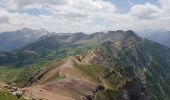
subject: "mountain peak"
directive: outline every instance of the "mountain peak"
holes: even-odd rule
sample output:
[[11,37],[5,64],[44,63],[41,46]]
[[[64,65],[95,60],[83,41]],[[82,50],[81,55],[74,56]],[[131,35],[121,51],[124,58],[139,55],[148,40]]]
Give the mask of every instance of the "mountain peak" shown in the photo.
[[74,35],[78,35],[82,36],[86,35],[86,34],[82,32],[79,32],[71,34]]
[[18,31],[34,31],[32,29],[28,28],[23,28]]
[[139,42],[141,42],[141,39],[134,31],[130,30],[126,31],[120,30],[116,30],[118,31],[109,31],[107,35],[105,37],[107,36],[107,39],[105,40],[108,40],[101,44],[106,45],[111,45],[116,48],[118,49],[122,49],[132,47],[136,45],[138,45]]
[[127,34],[133,36],[138,37],[138,36],[134,31],[130,30],[126,31]]
[[115,31],[109,31],[106,33],[112,33],[110,34],[114,33],[112,34],[118,34],[124,36],[122,35],[131,36],[138,37],[138,35],[132,30],[122,31],[124,30],[119,30]]
[[135,34],[136,33],[132,30],[127,30],[127,33],[131,33]]

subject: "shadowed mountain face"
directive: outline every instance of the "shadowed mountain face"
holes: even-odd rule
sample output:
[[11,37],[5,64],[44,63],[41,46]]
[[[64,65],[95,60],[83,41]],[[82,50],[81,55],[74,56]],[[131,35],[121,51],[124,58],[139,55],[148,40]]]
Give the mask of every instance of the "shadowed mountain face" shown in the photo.
[[[119,31],[98,32],[88,35],[83,33],[79,33],[63,35],[57,35],[46,36],[42,37],[35,42],[29,45],[18,51],[12,52],[1,52],[0,57],[0,64],[7,66],[17,66],[21,65],[23,66],[30,65],[25,67],[13,81],[18,85],[22,87],[28,92],[24,93],[29,96],[34,96],[40,99],[45,98],[45,99],[56,100],[57,96],[65,100],[170,100],[170,50],[168,47],[164,46],[152,41],[142,38],[138,36],[131,30],[127,31],[123,31],[119,30]],[[41,91],[42,95],[36,91]]]
[[23,28],[23,29],[15,31],[10,32],[6,32],[0,33],[0,43],[1,43],[0,47],[0,51],[9,51],[18,49],[23,47],[29,44],[34,42],[39,38],[43,36],[48,34],[48,32],[47,31],[42,29],[38,30],[32,30],[27,28]]
[[[128,77],[128,79],[132,80],[133,81],[125,85],[125,90],[127,90],[129,94],[130,92],[130,100],[157,100],[167,100],[170,98],[169,95],[170,90],[169,86],[170,86],[169,82],[170,64],[170,49],[157,43],[147,40],[142,40],[142,39],[132,45],[130,44],[125,48],[120,49],[119,50],[115,44],[111,42],[104,43],[103,45],[106,51],[105,51],[111,60],[110,64],[111,63],[112,63],[116,66],[122,67],[121,72],[123,76]],[[134,79],[134,77],[137,77],[141,79]],[[142,91],[143,95],[142,97],[141,93]],[[139,82],[142,81],[142,83]]]

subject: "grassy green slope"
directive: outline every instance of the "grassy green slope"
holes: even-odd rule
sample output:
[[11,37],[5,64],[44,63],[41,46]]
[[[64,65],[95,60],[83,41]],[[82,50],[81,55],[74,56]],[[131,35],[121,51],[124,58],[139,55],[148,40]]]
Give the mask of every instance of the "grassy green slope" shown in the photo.
[[105,87],[105,90],[100,92],[96,94],[96,96],[95,100],[118,100],[116,99],[122,95],[122,90],[121,90],[126,83],[126,79],[125,78],[120,76],[115,72],[115,74],[111,74],[114,76],[110,76],[107,78],[103,78],[107,73],[107,72],[106,68],[101,65],[84,65],[76,64],[75,67],[87,78],[91,81],[95,83],[95,84],[99,84],[99,79],[103,79],[102,80]]
[[63,58],[67,56],[78,54],[80,53],[91,49],[95,47],[93,47],[85,45],[66,44],[61,44],[57,47],[54,48],[56,49],[51,49],[47,47],[46,48],[44,47],[38,47],[34,50],[35,49],[31,50],[10,52],[0,52],[0,65],[3,66],[18,67],[22,67],[33,64],[36,64],[43,61],[52,61],[54,60]]
[[75,64],[75,66],[82,74],[83,75],[89,79],[91,81],[95,83],[97,83],[99,78],[102,77],[103,74],[105,70],[104,70],[103,66],[99,65],[85,65]]
[[12,81],[16,79],[16,78],[23,69],[24,68],[10,68],[6,67],[2,66],[4,67],[0,67],[0,77],[1,75],[0,80],[6,82],[7,82],[7,83]]
[[0,100],[26,100],[22,98],[18,98],[15,96],[13,96],[7,93],[3,92],[0,91]]

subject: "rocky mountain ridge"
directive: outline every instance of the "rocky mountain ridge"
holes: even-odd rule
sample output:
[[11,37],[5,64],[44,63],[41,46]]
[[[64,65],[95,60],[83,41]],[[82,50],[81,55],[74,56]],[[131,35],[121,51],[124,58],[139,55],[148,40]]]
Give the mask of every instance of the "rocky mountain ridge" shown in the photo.
[[[57,35],[46,36],[20,50],[14,53],[23,52],[27,52],[30,57],[29,59],[33,59],[29,54],[39,54],[36,59],[40,60],[36,60],[37,64],[33,63],[27,62],[26,65],[31,64],[22,70],[13,82],[24,89],[25,89],[27,97],[33,96],[39,99],[45,99],[56,100],[58,97],[62,100],[169,100],[170,90],[170,80],[169,76],[170,70],[170,49],[167,47],[146,39],[140,37],[130,30],[128,31],[123,31],[119,30],[117,31],[99,32],[92,34],[88,35],[83,33],[79,33],[63,35]],[[24,58],[28,61],[27,56],[24,56],[20,62],[23,62],[23,58]],[[48,57],[48,63],[39,61],[47,61],[47,59],[43,59]],[[18,56],[14,54],[11,59]],[[0,56],[2,61],[4,56]],[[10,56],[10,53],[5,54]],[[7,61],[6,64],[10,64]],[[13,63],[10,62],[12,66]]]
[[[47,89],[53,87],[52,91],[55,91],[62,87],[65,92],[59,94],[65,95],[75,99],[76,100],[114,100],[112,99],[119,100],[169,100],[169,79],[170,67],[169,63],[170,59],[170,49],[157,43],[140,37],[136,35],[133,31],[111,31],[113,32],[92,34],[95,38],[89,38],[88,36],[81,33],[75,34],[78,37],[74,38],[71,36],[62,37],[61,42],[58,37],[56,40],[60,42],[71,43],[70,42],[74,44],[78,43],[86,45],[92,41],[93,45],[100,45],[84,53],[81,53],[76,56],[74,56],[64,59],[62,63],[58,64],[53,64],[49,70],[40,72],[41,73],[33,76],[32,80],[28,80],[28,86],[35,86],[34,89],[38,85],[47,91],[50,91]],[[78,92],[75,91],[81,91],[75,87],[80,86],[81,81],[81,87],[90,90]],[[33,90],[27,87],[28,91],[33,91]],[[103,41],[101,44],[99,41],[101,38]],[[86,82],[91,82],[88,86]],[[69,87],[72,83],[73,88]],[[58,77],[56,81],[54,77]],[[65,84],[63,88],[61,84]],[[79,36],[82,36],[79,41]],[[68,92],[71,90],[73,92]],[[31,85],[29,82],[32,82]],[[27,86],[27,83],[24,84]],[[77,84],[76,86],[75,81]],[[64,94],[67,93],[68,95]],[[22,79],[22,77],[19,78]]]

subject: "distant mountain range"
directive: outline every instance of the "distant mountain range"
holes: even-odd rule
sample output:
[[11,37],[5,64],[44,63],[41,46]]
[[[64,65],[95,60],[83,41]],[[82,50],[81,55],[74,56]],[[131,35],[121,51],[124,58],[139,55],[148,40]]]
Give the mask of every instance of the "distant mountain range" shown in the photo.
[[1,43],[0,47],[0,51],[9,51],[18,49],[23,47],[29,44],[34,42],[39,38],[43,36],[48,34],[49,32],[43,29],[38,30],[34,30],[26,28],[23,28],[23,29],[15,31],[7,32],[0,33],[0,43]]
[[[53,40],[55,36],[56,40],[58,37],[58,41],[64,39],[63,41],[68,42],[77,42],[77,43],[74,44],[78,44],[78,42],[90,42],[102,43],[104,41],[112,39],[113,35],[112,37],[113,34],[108,35],[109,33],[110,32],[111,34],[111,31],[104,32],[99,32],[93,33],[89,35],[85,34],[80,32],[80,33],[59,33],[51,32],[51,33],[43,29],[35,30],[34,30],[27,28],[23,28],[23,29],[15,31],[7,32],[0,33],[0,43],[2,43],[0,46],[0,51],[9,51],[18,50],[27,46],[35,42],[36,41],[40,41],[38,40],[46,38],[48,37],[52,35],[53,35]],[[157,42],[166,46],[170,47],[170,32],[168,31],[164,32],[152,32],[145,34],[140,34],[141,36],[153,41]],[[75,38],[74,35],[77,34],[76,36]],[[95,40],[98,39],[97,41]],[[71,37],[69,36],[73,36]],[[120,31],[121,33],[121,30]]]
[[151,32],[144,35],[141,35],[144,37],[150,40],[157,42],[166,46],[170,47],[170,31],[166,31],[162,32]]
[[[57,49],[59,45],[63,46],[63,44],[74,45],[81,45],[79,44],[83,45],[94,46],[94,45],[96,46],[101,44],[107,41],[112,41],[114,42],[122,40],[126,38],[134,36],[138,37],[134,32],[130,30],[125,32],[126,31],[117,30],[119,31],[109,31],[106,33],[102,32],[98,32],[90,34],[89,35],[84,33],[77,33],[64,35],[54,34],[50,36],[41,37],[44,39],[40,39],[34,43],[28,45],[23,49],[26,50],[33,50],[41,48],[49,49],[53,49],[53,50]],[[123,44],[121,45],[127,45],[125,44],[127,43]]]
[[[25,95],[29,97],[34,96],[35,98],[42,99],[56,100],[59,97],[64,100],[169,100],[170,98],[170,48],[160,44],[144,38],[139,37],[136,33],[131,30],[126,31],[118,30],[119,31],[98,32],[91,34],[85,34],[81,32],[72,34],[73,33],[46,35],[42,36],[37,40],[16,51],[6,52],[0,52],[0,66],[4,67],[0,70],[3,74],[0,73],[0,80],[2,76],[3,79],[9,83],[14,83],[25,90]],[[14,74],[6,73],[9,71]],[[6,70],[3,69],[7,68]]]

